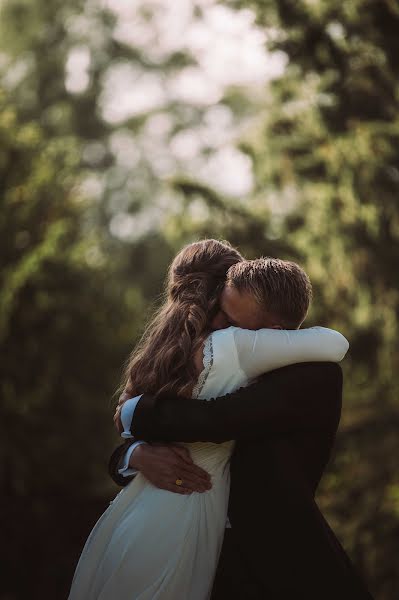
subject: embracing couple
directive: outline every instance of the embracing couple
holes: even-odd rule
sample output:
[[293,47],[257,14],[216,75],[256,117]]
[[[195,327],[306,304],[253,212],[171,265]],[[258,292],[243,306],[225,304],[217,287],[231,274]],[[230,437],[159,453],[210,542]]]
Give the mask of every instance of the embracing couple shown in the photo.
[[296,263],[270,258],[246,260],[228,243],[205,239],[182,248],[170,266],[164,302],[128,360],[115,421],[125,443],[114,452],[109,463],[113,480],[124,486],[92,530],[81,555],[72,584],[69,600],[252,600],[368,600],[372,599],[313,499],[330,455],[341,412],[342,374],[338,364],[348,351],[348,341],[338,332],[322,327],[298,329],[307,315],[312,293],[308,276]]

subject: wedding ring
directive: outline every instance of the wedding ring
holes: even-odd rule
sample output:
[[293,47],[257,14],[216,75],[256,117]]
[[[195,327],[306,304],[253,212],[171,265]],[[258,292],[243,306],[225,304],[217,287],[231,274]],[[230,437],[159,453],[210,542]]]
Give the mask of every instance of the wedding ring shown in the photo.
[[175,483],[177,486],[181,486],[183,483],[182,479],[178,479],[180,478],[176,479]]

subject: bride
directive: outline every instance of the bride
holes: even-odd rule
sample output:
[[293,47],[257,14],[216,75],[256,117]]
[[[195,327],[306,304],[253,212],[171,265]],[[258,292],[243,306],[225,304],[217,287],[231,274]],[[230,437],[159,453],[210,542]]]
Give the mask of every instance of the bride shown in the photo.
[[[264,372],[298,362],[341,360],[349,347],[346,339],[336,331],[320,327],[298,330],[259,329],[255,330],[228,327],[212,331],[218,312],[218,299],[224,287],[228,270],[244,260],[229,244],[211,240],[204,240],[189,245],[182,249],[170,266],[166,289],[166,300],[148,327],[139,345],[133,352],[127,365],[124,383],[126,399],[144,393],[171,392],[203,399],[224,395],[245,385]],[[231,441],[220,444],[206,443],[185,444],[194,462],[211,475],[212,487],[204,493],[178,494],[155,487],[139,473],[130,484],[119,493],[96,524],[86,542],[74,575],[69,600],[206,600],[210,595],[225,529],[229,491],[229,460],[235,443]],[[305,274],[297,267],[301,274],[310,300],[310,284]],[[306,316],[307,307],[301,319]]]

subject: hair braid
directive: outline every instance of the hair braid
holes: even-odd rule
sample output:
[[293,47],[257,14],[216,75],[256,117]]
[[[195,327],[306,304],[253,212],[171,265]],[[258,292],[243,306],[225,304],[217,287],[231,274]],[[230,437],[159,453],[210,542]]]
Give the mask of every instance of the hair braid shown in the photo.
[[125,390],[129,396],[146,392],[150,393],[173,392],[183,395],[189,394],[197,376],[194,361],[195,353],[209,332],[210,324],[220,291],[224,285],[228,268],[244,259],[229,243],[210,239],[191,244],[182,249],[171,264],[168,273],[165,301],[147,327],[139,343],[132,352],[126,364],[122,385],[118,391]]

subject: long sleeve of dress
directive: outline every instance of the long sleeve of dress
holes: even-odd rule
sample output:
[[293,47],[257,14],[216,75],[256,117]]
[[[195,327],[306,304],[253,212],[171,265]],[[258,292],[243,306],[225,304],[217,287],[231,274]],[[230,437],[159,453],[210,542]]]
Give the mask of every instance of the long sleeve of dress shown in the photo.
[[273,329],[247,330],[239,328],[234,328],[234,337],[239,365],[249,379],[256,377],[263,373],[293,364],[307,362],[338,362],[343,359],[349,347],[349,343],[343,335],[334,330],[322,327],[313,327],[308,329],[296,330],[283,330]]

